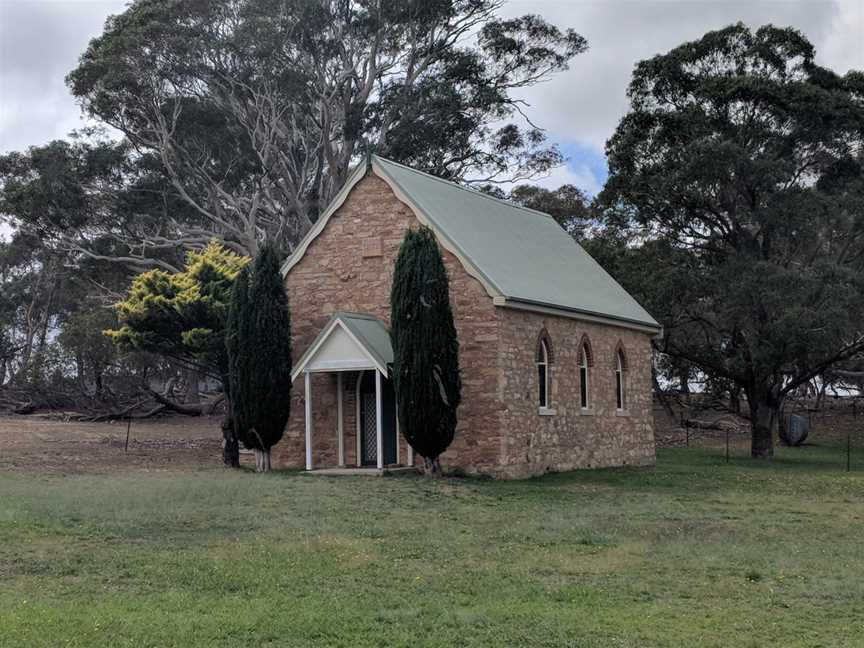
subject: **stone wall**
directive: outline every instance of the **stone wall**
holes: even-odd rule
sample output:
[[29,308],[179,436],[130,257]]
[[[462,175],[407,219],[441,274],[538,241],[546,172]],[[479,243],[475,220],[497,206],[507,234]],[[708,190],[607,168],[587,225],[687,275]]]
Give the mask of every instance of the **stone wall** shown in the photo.
[[[650,405],[650,343],[647,335],[625,329],[495,307],[481,284],[468,274],[454,255],[444,250],[444,263],[449,275],[452,307],[459,341],[463,388],[455,441],[441,459],[445,469],[459,468],[468,473],[483,473],[504,477],[519,477],[584,467],[653,463],[654,453]],[[395,261],[406,229],[419,224],[409,208],[398,200],[384,181],[371,173],[359,182],[286,278],[292,315],[293,355],[295,363],[337,310],[373,314],[389,324],[389,295]],[[316,468],[337,466],[336,375],[315,374],[312,381],[313,421],[313,463]],[[305,461],[303,382],[300,377],[293,386],[291,415],[285,437],[273,450],[274,464],[280,467],[304,467]],[[551,372],[551,405],[556,414],[542,417],[538,412],[535,353],[538,333],[546,327],[554,350]],[[591,412],[587,415],[580,413],[576,346],[583,333],[588,333],[593,349]],[[344,420],[346,464],[356,466],[356,374],[345,374]],[[613,365],[615,344],[622,343],[627,359],[628,409],[616,414]],[[400,436],[400,457],[404,463],[408,455],[408,447]]]
[[[500,308],[502,376],[501,396],[506,405],[504,424],[509,433],[502,454],[502,464],[496,472],[501,477],[523,477],[547,472],[620,465],[646,465],[655,463],[651,393],[651,359],[650,336],[636,331],[566,318]],[[547,415],[540,414],[536,355],[539,336],[545,329],[551,348],[549,409],[555,412]],[[589,342],[589,408],[584,412],[580,405],[579,349],[583,338]],[[619,344],[625,355],[625,410],[616,411],[615,354]]]

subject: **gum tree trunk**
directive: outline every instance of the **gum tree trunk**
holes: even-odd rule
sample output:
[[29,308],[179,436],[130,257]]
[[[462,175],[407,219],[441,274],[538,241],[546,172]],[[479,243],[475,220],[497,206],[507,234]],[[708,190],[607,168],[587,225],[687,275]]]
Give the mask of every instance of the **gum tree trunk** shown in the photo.
[[748,397],[751,416],[751,458],[769,460],[773,458],[774,452],[774,434],[779,418],[780,401],[771,393],[771,389]]
[[199,385],[200,373],[197,368],[186,368],[186,381],[185,402],[188,404],[196,404],[200,403],[200,392]]

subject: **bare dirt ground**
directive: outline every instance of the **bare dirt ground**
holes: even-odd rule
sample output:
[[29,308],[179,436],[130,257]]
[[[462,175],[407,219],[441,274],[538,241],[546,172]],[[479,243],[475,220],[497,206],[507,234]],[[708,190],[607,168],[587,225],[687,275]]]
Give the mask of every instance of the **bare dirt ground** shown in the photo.
[[[63,421],[58,413],[23,416],[0,416],[0,472],[36,473],[45,475],[92,474],[137,471],[192,470],[221,467],[221,433],[219,417],[168,417],[132,422],[128,450],[124,451],[127,422],[89,423]],[[822,411],[812,415],[812,429],[807,445],[844,445],[849,432],[853,447],[864,449],[864,407],[856,409],[845,403],[828,401]],[[725,444],[726,430],[685,430],[658,405],[654,409],[656,440],[658,447],[682,447],[686,445],[720,448]],[[730,426],[729,444],[740,454],[749,451],[749,429],[744,419],[734,420],[728,413],[704,411],[697,414],[700,420],[728,420],[736,424]],[[241,453],[241,464],[251,466],[255,463],[250,455]]]
[[216,417],[174,417],[132,422],[129,439],[128,452],[124,451],[127,422],[101,423],[66,422],[32,415],[28,416],[0,416],[0,472],[9,471],[58,475],[72,474],[209,468],[221,466],[221,438],[220,419]]

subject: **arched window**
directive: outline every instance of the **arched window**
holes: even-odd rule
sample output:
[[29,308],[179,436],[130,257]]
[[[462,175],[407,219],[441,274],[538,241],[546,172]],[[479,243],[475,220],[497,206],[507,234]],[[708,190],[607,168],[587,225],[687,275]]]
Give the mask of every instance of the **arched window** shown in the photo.
[[590,369],[593,365],[593,354],[590,341],[587,334],[583,334],[578,347],[578,356],[577,354],[579,372],[580,394],[580,406],[582,410],[588,410],[590,406]]
[[626,361],[622,348],[617,348],[615,356],[615,374],[616,396],[616,408],[619,410],[624,410],[626,406],[626,398],[624,372],[626,368]]
[[583,344],[579,350],[579,368],[580,390],[580,405],[582,409],[588,409],[589,400],[589,386],[588,382],[589,376],[588,369],[589,368],[587,347]]
[[541,408],[549,407],[549,348],[545,338],[541,338],[538,346],[537,361],[538,375],[539,397],[539,404]]

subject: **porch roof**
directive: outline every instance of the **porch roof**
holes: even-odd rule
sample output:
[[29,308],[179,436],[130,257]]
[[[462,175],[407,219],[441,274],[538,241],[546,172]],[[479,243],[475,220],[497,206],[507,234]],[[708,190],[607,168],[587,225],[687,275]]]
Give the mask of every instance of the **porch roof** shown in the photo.
[[304,371],[341,371],[361,369],[376,369],[386,376],[388,372],[388,365],[393,362],[393,353],[389,333],[383,321],[372,315],[356,313],[336,312],[301,357],[292,372],[292,382]]

